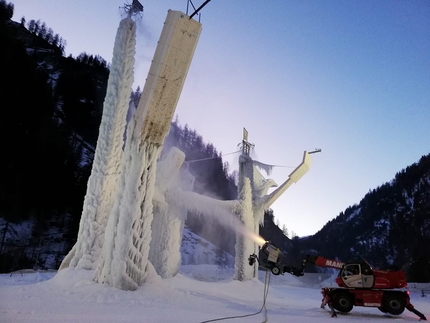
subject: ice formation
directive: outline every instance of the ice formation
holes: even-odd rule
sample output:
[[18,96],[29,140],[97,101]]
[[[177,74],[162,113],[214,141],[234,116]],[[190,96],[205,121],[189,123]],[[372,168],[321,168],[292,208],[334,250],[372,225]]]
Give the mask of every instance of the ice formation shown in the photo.
[[[152,200],[154,192],[156,169],[156,162],[160,152],[160,146],[149,142],[140,140],[140,136],[136,137],[136,132],[131,137],[129,131],[126,137],[130,138],[126,144],[122,166],[119,189],[118,189],[113,209],[110,215],[106,229],[105,240],[95,277],[95,281],[125,290],[134,290],[144,282],[148,264],[149,245],[151,238],[151,224],[153,216],[152,209]],[[134,127],[135,119],[130,124],[130,128]]]
[[187,213],[187,209],[182,205],[174,202],[169,196],[177,190],[191,191],[194,183],[194,177],[185,169],[181,168],[185,158],[185,154],[177,148],[173,147],[164,159],[158,162],[157,169],[155,192],[153,201],[154,205],[154,216],[151,227],[152,235],[149,252],[149,259],[158,274],[163,278],[167,278],[172,277],[178,273],[181,262],[181,256],[180,249],[183,231]]
[[[234,279],[241,281],[244,281],[253,278],[253,267],[248,265],[248,257],[255,252],[254,241],[238,233],[236,236],[236,241],[235,250],[236,254],[235,259],[235,270]],[[241,188],[239,195],[242,205],[240,215],[240,220],[243,221],[245,227],[250,231],[254,231],[253,207],[252,202],[252,191],[251,182],[248,177],[243,176],[239,185]]]
[[169,10],[154,56],[136,113],[127,133],[127,141],[121,165],[120,185],[116,195],[113,209],[109,217],[103,248],[95,277],[95,281],[125,290],[134,290],[146,281],[148,271],[152,266],[148,259],[151,239],[151,226],[153,218],[153,199],[155,191],[157,160],[160,154],[165,137],[169,129],[170,125],[201,30],[201,24],[178,11]]
[[113,205],[115,193],[120,171],[120,163],[123,145],[123,136],[126,122],[126,118],[134,76],[133,72],[135,59],[136,27],[135,22],[129,18],[121,20],[117,31],[113,53],[113,59],[111,63],[106,95],[103,108],[103,112],[91,175],[88,181],[80,223],[77,242],[61,264],[60,269],[70,266],[91,269],[95,268],[104,240],[104,235],[106,222]]
[[[290,174],[288,179],[278,188],[268,196],[267,193],[269,188],[277,185],[273,180],[264,178],[256,167],[270,171],[272,166],[255,161],[249,156],[250,150],[253,146],[247,141],[247,131],[242,144],[242,153],[239,159],[239,199],[241,203],[241,207],[240,218],[246,229],[253,231],[256,236],[259,234],[259,225],[263,219],[264,211],[268,209],[286,190],[293,183],[297,182],[309,169],[311,160],[309,154],[305,150],[302,163]],[[242,281],[248,280],[258,276],[258,265],[256,265],[250,270],[248,264],[248,256],[253,253],[258,254],[258,244],[256,240],[246,239],[241,234],[236,233],[236,245],[235,270],[234,279]]]
[[[156,186],[153,200],[154,204],[154,217],[152,223],[152,239],[150,243],[149,258],[157,273],[164,278],[172,277],[178,272],[181,258],[180,249],[183,229],[187,211],[191,211],[195,214],[200,215],[202,219],[209,217],[216,218],[220,224],[235,230],[240,237],[238,249],[247,257],[256,251],[249,248],[254,246],[252,241],[256,241],[256,248],[264,242],[258,235],[258,222],[256,233],[254,227],[245,225],[254,223],[254,221],[243,221],[243,217],[252,217],[253,215],[250,183],[246,187],[246,192],[241,195],[245,200],[222,201],[192,192],[191,174],[183,169],[179,170],[185,157],[179,149],[173,148],[164,160],[160,161],[157,167]],[[247,264],[240,270],[246,273],[237,278],[241,280],[248,272],[252,272],[252,268]]]
[[117,33],[99,137],[91,175],[89,180],[76,244],[64,260],[60,269],[70,266],[96,270],[95,281],[126,290],[134,290],[143,283],[154,270],[163,277],[171,277],[177,273],[180,265],[180,247],[186,212],[190,210],[206,216],[216,217],[222,224],[234,228],[237,233],[235,272],[235,279],[243,281],[256,276],[257,268],[248,266],[247,261],[249,254],[257,252],[258,245],[264,242],[258,235],[258,224],[262,219],[264,211],[294,182],[303,175],[303,171],[308,165],[305,160],[283,185],[270,195],[266,195],[269,188],[276,185],[273,181],[264,179],[255,167],[266,169],[271,165],[253,162],[249,155],[249,144],[240,159],[239,201],[220,201],[191,192],[193,181],[191,174],[180,169],[185,157],[181,151],[175,149],[163,160],[157,163],[201,30],[201,25],[180,12],[169,10],[140,101],[135,114],[129,123],[126,135],[127,140],[124,146],[124,132],[133,76],[136,25],[130,18],[122,19]]

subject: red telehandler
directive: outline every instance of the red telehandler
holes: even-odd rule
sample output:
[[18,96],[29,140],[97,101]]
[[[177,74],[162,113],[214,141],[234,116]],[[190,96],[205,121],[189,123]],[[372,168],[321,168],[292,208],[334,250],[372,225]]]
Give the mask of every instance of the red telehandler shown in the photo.
[[303,260],[300,268],[287,266],[283,261],[284,255],[280,250],[268,241],[261,248],[258,256],[254,254],[250,255],[248,264],[253,265],[257,260],[262,268],[272,271],[275,276],[286,272],[296,276],[303,276],[306,264],[310,263],[322,267],[339,269],[339,273],[336,279],[338,288],[322,288],[321,292],[323,296],[321,307],[329,306],[333,317],[337,316],[335,310],[343,313],[347,313],[351,311],[354,306],[377,307],[381,312],[396,315],[402,314],[405,308],[417,315],[422,320],[427,320],[425,316],[420,312],[416,310],[410,302],[409,292],[401,289],[407,287],[406,276],[403,271],[395,270],[383,270],[372,268],[365,260],[347,263],[337,261],[324,258],[320,256],[306,256]]

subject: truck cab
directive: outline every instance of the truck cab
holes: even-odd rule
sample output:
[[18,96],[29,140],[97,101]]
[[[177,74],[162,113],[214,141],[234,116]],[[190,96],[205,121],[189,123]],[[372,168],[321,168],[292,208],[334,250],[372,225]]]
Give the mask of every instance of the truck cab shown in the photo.
[[336,281],[338,285],[350,288],[372,288],[374,284],[374,277],[373,272],[370,266],[366,263],[349,263],[344,265],[342,269],[340,270],[339,275]]

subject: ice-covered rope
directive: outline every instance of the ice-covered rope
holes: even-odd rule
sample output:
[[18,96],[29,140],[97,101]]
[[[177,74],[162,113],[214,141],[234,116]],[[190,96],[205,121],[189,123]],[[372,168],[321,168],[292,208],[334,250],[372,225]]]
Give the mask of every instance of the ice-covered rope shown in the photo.
[[268,174],[266,175],[271,175],[272,169],[275,167],[292,168],[294,168],[294,166],[290,166],[276,165],[272,165],[259,162],[259,161],[254,160],[252,161],[254,165],[263,170]]
[[[287,168],[295,168],[295,166],[278,165],[274,165],[266,164],[254,160],[253,163],[258,167],[262,169],[266,170],[265,168],[269,167],[272,168],[276,167]],[[221,155],[222,156],[217,156],[200,159],[187,161],[185,162],[189,163],[203,161],[213,159],[230,155],[234,154],[239,153],[242,151],[240,150],[233,152]]]
[[210,157],[196,160],[186,161],[187,163],[196,162],[207,160],[213,159],[226,156],[229,155],[241,152],[240,149],[239,151],[231,152],[233,153],[224,154],[220,156]]
[[[274,167],[291,168],[295,168],[295,166],[274,165],[267,164],[259,162],[260,161],[253,160],[253,164],[263,170],[266,171],[267,174],[270,175],[272,170]],[[312,154],[321,152],[321,149],[315,149],[314,151],[308,152],[308,154]]]
[[276,167],[287,168],[295,168],[296,166],[279,165],[274,165],[264,164],[260,162],[256,161],[253,161],[253,163],[255,163],[257,167],[263,168],[258,165],[258,164],[262,165],[261,164],[272,167],[272,168]]

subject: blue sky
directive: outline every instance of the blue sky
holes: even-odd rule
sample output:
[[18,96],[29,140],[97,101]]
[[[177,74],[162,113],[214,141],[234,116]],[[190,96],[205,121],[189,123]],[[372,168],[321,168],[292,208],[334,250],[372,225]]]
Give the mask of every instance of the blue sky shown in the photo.
[[[399,1],[395,0],[307,1],[211,0],[201,12],[202,32],[176,112],[180,123],[194,129],[224,154],[237,151],[244,126],[249,132],[249,141],[255,144],[256,159],[264,163],[285,166],[275,168],[271,176],[280,185],[301,161],[303,152],[321,148],[323,153],[313,155],[311,170],[287,191],[272,206],[276,218],[290,230],[301,236],[313,234],[347,207],[359,202],[366,193],[392,179],[396,173],[430,152],[430,2],[426,0]],[[23,15],[27,21],[40,19],[67,40],[66,53],[76,56],[82,52],[100,55],[110,62],[116,32],[121,16],[123,1],[41,0],[15,0],[14,20],[19,21]],[[146,10],[138,24],[135,85],[143,87],[149,67],[168,9],[186,11],[187,0],[141,1]],[[227,155],[224,159],[229,162],[231,170],[237,169],[237,155]],[[205,1],[193,0],[196,7]]]

